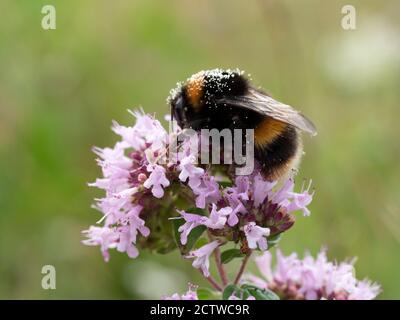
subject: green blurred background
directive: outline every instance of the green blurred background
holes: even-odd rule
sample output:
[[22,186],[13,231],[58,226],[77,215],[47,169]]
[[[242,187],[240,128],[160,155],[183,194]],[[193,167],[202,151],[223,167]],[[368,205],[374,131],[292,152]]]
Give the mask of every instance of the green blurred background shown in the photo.
[[[305,137],[306,152],[300,173],[301,178],[312,178],[316,189],[311,218],[299,217],[295,226],[283,239],[281,246],[284,252],[309,250],[315,254],[323,244],[329,248],[328,257],[339,260],[357,255],[357,275],[380,282],[384,290],[380,298],[400,299],[400,165],[399,130],[400,72],[400,1],[350,1],[357,11],[357,30],[345,31],[341,26],[341,9],[348,1],[293,0],[233,1],[98,1],[50,1],[1,0],[0,8],[0,298],[80,298],[159,298],[162,294],[184,291],[189,280],[204,284],[188,261],[181,260],[176,253],[160,256],[142,252],[138,260],[131,260],[124,254],[112,253],[110,263],[104,263],[98,248],[83,246],[81,232],[101,216],[89,206],[101,192],[86,186],[101,174],[91,150],[92,145],[104,147],[113,144],[118,138],[109,130],[112,118],[127,126],[133,119],[125,110],[141,106],[161,118],[168,111],[164,100],[175,83],[202,69],[238,67],[251,74],[254,82],[266,89],[276,98],[300,109],[316,123],[320,134],[314,138]],[[41,27],[41,7],[46,4],[54,4],[57,11],[57,29],[45,31]],[[55,265],[57,272],[57,290],[41,289],[41,267],[47,264]]]

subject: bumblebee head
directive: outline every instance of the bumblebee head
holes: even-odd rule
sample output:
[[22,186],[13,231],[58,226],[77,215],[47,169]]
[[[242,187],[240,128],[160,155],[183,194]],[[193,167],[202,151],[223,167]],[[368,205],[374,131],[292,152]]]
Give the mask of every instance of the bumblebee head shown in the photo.
[[248,88],[248,83],[242,72],[238,70],[233,70],[211,69],[213,70],[201,71],[191,76],[184,83],[178,83],[177,87],[171,91],[170,96],[168,100],[171,108],[171,114],[178,123],[180,127],[191,127],[195,128],[205,124],[212,115],[215,110],[220,107],[219,100],[223,97],[236,96],[245,94]]
[[171,114],[174,120],[176,120],[178,124],[180,127],[184,127],[184,122],[186,121],[186,117],[184,113],[185,107],[184,99],[182,89],[181,91],[176,93],[174,97],[170,99]]
[[204,71],[202,71],[193,75],[189,78],[183,83],[178,83],[177,87],[171,91],[169,99],[169,103],[171,108],[171,113],[173,117],[178,123],[179,126],[183,128],[185,127],[189,127],[192,122],[197,118],[201,116],[201,112],[204,101]]

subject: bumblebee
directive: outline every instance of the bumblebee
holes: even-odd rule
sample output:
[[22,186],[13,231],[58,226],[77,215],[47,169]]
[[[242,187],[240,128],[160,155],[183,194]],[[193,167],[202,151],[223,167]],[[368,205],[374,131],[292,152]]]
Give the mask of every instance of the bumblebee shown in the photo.
[[264,92],[252,86],[241,70],[228,70],[214,69],[196,73],[172,90],[168,100],[171,108],[171,114],[181,128],[190,128],[198,131],[202,129],[254,129],[254,154],[255,158],[261,166],[261,171],[266,179],[275,180],[287,176],[297,169],[303,150],[299,132],[304,131],[312,135],[316,135],[316,129],[313,123],[298,111],[287,105],[277,101]]

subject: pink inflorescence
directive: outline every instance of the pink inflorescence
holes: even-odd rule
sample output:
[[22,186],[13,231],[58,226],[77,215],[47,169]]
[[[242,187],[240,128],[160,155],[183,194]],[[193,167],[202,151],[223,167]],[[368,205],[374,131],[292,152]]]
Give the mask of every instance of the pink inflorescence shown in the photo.
[[[99,156],[98,162],[104,175],[89,185],[105,190],[105,197],[96,200],[95,206],[103,215],[98,226],[92,226],[84,232],[87,237],[84,244],[100,246],[105,260],[109,261],[109,249],[127,253],[129,257],[134,258],[138,255],[138,247],[154,249],[160,252],[167,252],[177,247],[170,228],[170,218],[178,219],[182,222],[179,228],[180,238],[179,246],[185,246],[193,229],[199,226],[206,228],[211,240],[202,247],[185,254],[186,258],[194,258],[193,265],[202,271],[204,275],[208,275],[209,257],[216,248],[230,241],[239,245],[242,253],[246,254],[255,249],[265,251],[268,247],[268,240],[291,228],[294,223],[293,211],[300,210],[307,216],[311,213],[307,207],[313,199],[308,187],[299,193],[294,192],[294,182],[289,179],[280,184],[265,180],[257,168],[250,176],[234,176],[231,170],[221,170],[225,178],[224,184],[221,179],[221,171],[215,173],[212,166],[199,166],[197,150],[186,140],[181,143],[172,158],[170,145],[178,132],[168,133],[156,119],[141,112],[133,112],[137,122],[131,128],[114,123],[112,128],[121,138],[113,148],[94,148],[95,153]],[[194,207],[203,211],[202,215],[189,209]]]
[[360,281],[355,278],[354,261],[337,263],[328,261],[325,250],[322,250],[314,259],[310,254],[306,254],[303,259],[298,258],[297,254],[293,253],[285,257],[279,249],[276,254],[277,259],[275,268],[272,268],[271,263],[272,257],[271,253],[267,252],[254,259],[263,278],[248,274],[245,281],[251,282],[256,286],[274,291],[283,299],[318,300],[322,299],[331,300],[372,300],[379,294],[380,288],[378,284],[365,280]]

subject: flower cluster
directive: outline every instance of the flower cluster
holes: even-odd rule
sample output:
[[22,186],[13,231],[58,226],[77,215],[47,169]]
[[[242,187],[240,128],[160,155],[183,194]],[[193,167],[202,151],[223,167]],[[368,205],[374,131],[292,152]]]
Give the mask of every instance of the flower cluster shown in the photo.
[[103,226],[92,226],[84,232],[88,238],[83,243],[89,245],[100,245],[104,260],[109,261],[109,249],[116,249],[121,252],[126,252],[131,259],[137,257],[138,251],[136,246],[139,234],[143,237],[149,237],[150,231],[145,224],[145,217],[150,218],[150,214],[157,203],[152,206],[152,198],[161,198],[164,194],[164,188],[170,185],[169,181],[166,177],[166,168],[158,165],[156,160],[159,152],[167,143],[168,135],[159,122],[150,117],[138,112],[134,113],[138,122],[132,127],[125,127],[114,122],[113,131],[121,136],[121,141],[117,142],[113,148],[94,148],[94,152],[99,156],[98,163],[102,169],[103,177],[89,185],[105,190],[105,196],[97,201],[95,207],[104,214],[100,222],[104,222]]
[[275,292],[283,299],[318,300],[322,299],[333,300],[370,300],[375,298],[380,292],[380,286],[365,279],[361,281],[355,278],[354,261],[337,263],[328,261],[325,250],[322,250],[315,259],[307,253],[303,259],[299,259],[295,252],[288,256],[284,256],[280,250],[277,250],[277,255],[276,267],[273,269],[271,265],[272,255],[268,252],[254,259],[263,278],[252,275],[246,275],[246,281],[254,283],[258,287],[268,289]]
[[260,173],[256,173],[249,176],[240,176],[236,177],[234,185],[223,189],[220,193],[216,193],[206,215],[195,214],[182,211],[178,211],[185,222],[179,229],[181,244],[185,245],[189,234],[196,227],[203,225],[208,229],[209,234],[220,241],[216,240],[191,253],[188,257],[197,257],[192,266],[202,269],[204,274],[208,275],[208,258],[214,249],[220,244],[226,241],[233,241],[240,244],[240,249],[243,254],[247,254],[254,249],[264,251],[268,249],[268,238],[272,239],[293,226],[294,222],[294,217],[291,213],[297,210],[302,210],[305,216],[310,214],[307,205],[311,202],[312,198],[308,188],[300,193],[293,192],[294,184],[292,180],[287,180],[281,188],[274,189],[276,182],[270,182],[264,179]]
[[[248,176],[232,176],[228,170],[217,172],[198,164],[197,148],[193,148],[190,140],[184,140],[172,157],[170,145],[178,132],[168,133],[156,119],[140,112],[135,112],[136,122],[133,127],[125,127],[114,122],[112,130],[122,138],[113,148],[94,148],[95,153],[101,158],[97,161],[103,170],[103,178],[98,179],[91,185],[105,190],[105,197],[98,199],[95,207],[103,213],[103,226],[92,226],[84,232],[88,238],[84,243],[88,245],[100,245],[105,261],[109,259],[109,248],[128,253],[128,257],[135,258],[138,254],[138,246],[145,248],[155,249],[160,252],[168,252],[176,247],[171,228],[166,227],[169,223],[168,218],[179,218],[180,247],[187,245],[188,238],[194,228],[201,226],[206,228],[212,241],[202,247],[187,253],[186,257],[195,259],[192,265],[201,270],[206,277],[209,273],[209,256],[219,246],[229,241],[239,244],[242,253],[246,254],[254,249],[267,250],[268,240],[289,229],[294,223],[293,211],[302,210],[305,216],[310,214],[307,205],[313,200],[308,188],[300,193],[294,192],[294,181],[288,180],[277,189],[277,183],[265,180],[258,169]],[[202,214],[191,212],[193,207]],[[221,173],[225,176],[225,182],[221,181]],[[177,212],[181,217],[176,217]]]
[[[109,250],[115,249],[133,258],[137,257],[140,249],[154,250],[160,253],[166,253],[177,248],[185,258],[193,259],[192,265],[200,271],[220,296],[226,299],[257,299],[268,300],[281,298],[286,299],[373,299],[380,291],[379,286],[366,281],[358,281],[354,276],[353,264],[349,262],[337,264],[328,261],[324,250],[315,259],[308,255],[302,260],[294,254],[286,257],[278,250],[276,269],[271,269],[271,254],[266,251],[278,242],[282,233],[290,229],[295,222],[294,211],[301,211],[305,217],[310,214],[308,207],[312,200],[311,183],[299,192],[294,191],[294,181],[290,179],[278,182],[265,180],[257,163],[252,174],[237,177],[229,165],[216,166],[199,164],[198,149],[203,147],[201,134],[196,135],[198,139],[194,145],[190,137],[176,144],[176,138],[185,134],[181,129],[168,133],[155,118],[142,112],[133,112],[137,122],[132,126],[126,127],[114,122],[112,130],[122,138],[111,148],[93,148],[104,176],[89,185],[104,190],[105,196],[97,200],[95,206],[103,215],[97,225],[83,231],[87,238],[82,242],[87,245],[99,246],[106,262],[110,259]],[[239,282],[252,252],[257,250],[264,253],[255,260],[264,278],[248,275],[245,282]],[[234,281],[230,283],[223,265],[237,257],[244,258]],[[197,300],[200,296],[198,288],[190,284],[188,291],[183,295],[175,294],[164,299],[183,300]],[[214,280],[209,271],[210,257],[214,253],[216,266],[221,279],[221,284]],[[220,247],[229,243],[229,249],[220,253]]]

